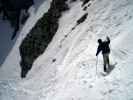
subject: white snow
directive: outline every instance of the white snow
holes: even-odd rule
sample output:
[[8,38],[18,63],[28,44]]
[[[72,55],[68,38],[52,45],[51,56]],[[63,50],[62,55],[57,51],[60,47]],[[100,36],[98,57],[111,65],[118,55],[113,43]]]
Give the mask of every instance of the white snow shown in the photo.
[[[27,25],[31,24],[32,21],[27,22],[20,35],[12,51],[8,57],[0,70],[0,100],[63,100],[133,100],[133,72],[132,74],[133,66],[132,68],[133,62],[133,38],[132,30],[133,22],[133,0],[95,0],[91,1],[91,6],[87,8],[87,10],[83,12],[83,7],[81,7],[82,4],[80,0],[78,0],[70,5],[70,10],[63,13],[63,15],[60,19],[59,24],[59,28],[55,36],[45,52],[35,61],[33,66],[26,79],[23,80],[19,79],[20,75],[19,62],[20,58],[19,55],[18,48],[22,40],[26,35],[31,27],[27,30]],[[109,75],[104,77],[100,74],[103,70],[103,66],[102,55],[98,55],[97,74],[96,73],[96,59],[97,59],[95,55],[97,47],[97,39],[100,38],[105,39],[108,35],[111,39],[111,55],[110,53],[111,64],[117,63],[115,67]],[[88,11],[88,16],[86,20],[82,23],[75,27],[75,29],[71,31],[72,28],[76,25],[76,21],[83,15]],[[36,14],[32,14],[37,17],[31,17],[31,20],[36,20],[39,16]],[[43,6],[38,12],[45,8],[47,6]],[[53,59],[56,59],[56,61],[52,62]],[[45,4],[47,1],[43,3]]]

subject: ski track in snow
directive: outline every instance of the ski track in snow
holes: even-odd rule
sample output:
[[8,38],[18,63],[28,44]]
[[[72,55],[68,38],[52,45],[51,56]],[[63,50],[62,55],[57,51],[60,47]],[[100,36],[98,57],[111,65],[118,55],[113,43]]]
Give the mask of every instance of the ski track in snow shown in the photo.
[[[44,54],[39,57],[35,62],[32,69],[29,73],[27,78],[25,80],[17,81],[7,79],[7,81],[0,81],[0,100],[61,100],[133,100],[133,95],[132,97],[133,89],[133,75],[132,70],[133,70],[132,66],[133,62],[133,46],[132,41],[133,33],[132,35],[133,29],[132,30],[133,21],[132,17],[133,5],[133,0],[91,0],[91,6],[85,11],[82,10],[81,5],[82,3],[79,1],[73,2],[75,3],[70,4],[70,10],[63,13],[63,15],[60,20],[59,28],[55,36]],[[96,74],[96,59],[95,55],[97,46],[96,42],[98,38],[106,39],[104,38],[108,35],[111,39],[111,64],[117,63],[115,67],[109,75],[103,77],[100,73],[103,69],[102,57],[100,54],[98,58],[97,70]],[[82,23],[76,26],[75,25],[77,20],[86,12],[88,12],[88,16],[86,20]],[[56,61],[52,62],[53,59],[56,59]],[[70,30],[75,27],[72,31]]]

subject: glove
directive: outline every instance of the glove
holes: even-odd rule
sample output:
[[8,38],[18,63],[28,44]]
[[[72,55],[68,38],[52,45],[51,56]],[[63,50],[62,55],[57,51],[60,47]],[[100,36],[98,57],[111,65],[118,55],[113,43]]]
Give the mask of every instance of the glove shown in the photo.
[[111,39],[107,36],[106,39],[109,40]]

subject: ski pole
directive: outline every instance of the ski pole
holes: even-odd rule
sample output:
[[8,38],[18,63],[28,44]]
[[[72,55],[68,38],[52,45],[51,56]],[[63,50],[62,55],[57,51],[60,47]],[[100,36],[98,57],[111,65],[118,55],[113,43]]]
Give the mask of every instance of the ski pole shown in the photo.
[[97,55],[96,62],[96,77],[97,75],[97,67],[98,61],[98,57]]

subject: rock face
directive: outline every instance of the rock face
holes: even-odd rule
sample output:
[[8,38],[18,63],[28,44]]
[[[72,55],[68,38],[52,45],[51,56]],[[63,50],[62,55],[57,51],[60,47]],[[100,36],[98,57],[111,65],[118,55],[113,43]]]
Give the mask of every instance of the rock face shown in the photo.
[[3,20],[8,20],[10,22],[11,26],[15,27],[14,28],[14,32],[12,36],[12,40],[16,35],[17,31],[19,30],[19,26],[21,19],[20,17],[22,13],[21,14],[22,9],[23,11],[24,9],[28,16],[28,10],[30,7],[31,6],[34,4],[33,0],[0,0],[0,15],[2,12],[3,16]]
[[82,6],[84,6],[86,4],[90,1],[92,0],[80,0],[83,2]]
[[20,61],[21,69],[21,76],[22,78],[26,77],[27,72],[31,69],[32,65],[36,58],[42,54],[45,50],[55,34],[58,28],[58,21],[61,16],[62,12],[67,10],[69,9],[67,4],[66,3],[67,0],[54,0],[51,2],[51,6],[48,11],[48,12],[43,15],[43,16],[37,23],[26,37],[23,41],[21,45],[20,46],[21,63]]
[[78,20],[77,21],[77,25],[78,25],[84,22],[88,15],[88,13],[86,13]]

